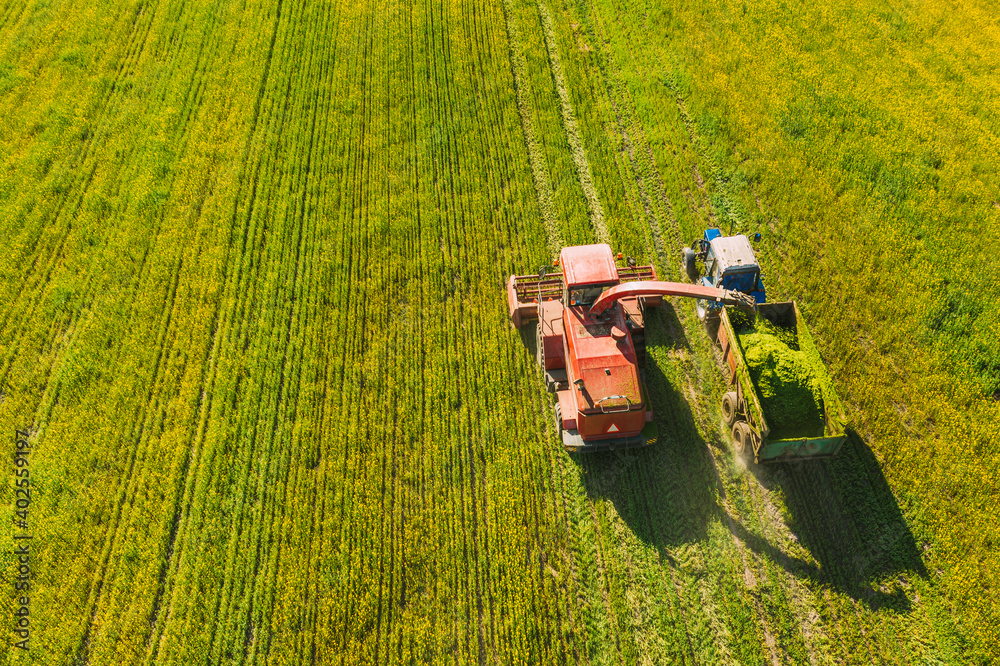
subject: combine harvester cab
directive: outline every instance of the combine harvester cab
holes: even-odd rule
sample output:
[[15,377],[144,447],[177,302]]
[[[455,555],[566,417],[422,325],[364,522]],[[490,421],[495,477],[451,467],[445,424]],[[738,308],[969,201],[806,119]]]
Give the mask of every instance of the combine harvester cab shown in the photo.
[[591,313],[591,307],[605,291],[623,283],[656,281],[656,275],[653,266],[636,266],[630,259],[627,266],[618,266],[609,245],[598,244],[563,248],[560,257],[561,275],[511,276],[507,285],[508,305],[512,323],[519,328],[536,319],[536,358],[543,371],[548,390],[556,394],[556,428],[566,449],[570,451],[594,451],[646,446],[656,441],[657,434],[642,375],[645,356],[644,316],[646,308],[661,305],[662,297],[656,294],[621,298],[598,313]]

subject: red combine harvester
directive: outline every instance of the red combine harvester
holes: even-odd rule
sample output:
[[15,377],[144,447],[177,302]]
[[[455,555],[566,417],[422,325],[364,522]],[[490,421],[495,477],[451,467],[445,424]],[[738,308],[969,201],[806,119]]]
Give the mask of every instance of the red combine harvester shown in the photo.
[[642,375],[645,357],[644,317],[646,308],[661,305],[663,296],[682,296],[753,307],[753,298],[742,293],[700,285],[657,281],[654,266],[636,266],[632,260],[620,267],[607,243],[563,248],[559,257],[562,275],[511,276],[506,287],[511,321],[518,328],[537,318],[537,359],[543,371],[548,391],[556,393],[556,429],[568,451],[592,451],[652,445],[657,435]]

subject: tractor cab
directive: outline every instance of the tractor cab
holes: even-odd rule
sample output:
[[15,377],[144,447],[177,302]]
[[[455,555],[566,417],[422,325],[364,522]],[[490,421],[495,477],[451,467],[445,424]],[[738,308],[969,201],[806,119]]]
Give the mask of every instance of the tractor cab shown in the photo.
[[[692,282],[706,286],[741,292],[752,296],[757,303],[766,303],[766,294],[759,265],[749,240],[746,235],[723,236],[718,229],[707,229],[703,238],[694,242],[691,248],[685,248],[682,257],[683,268]],[[718,315],[719,304],[699,300],[697,306],[699,318],[703,320]],[[704,264],[704,275],[699,272],[698,261]],[[755,234],[755,240],[759,240],[759,234]]]

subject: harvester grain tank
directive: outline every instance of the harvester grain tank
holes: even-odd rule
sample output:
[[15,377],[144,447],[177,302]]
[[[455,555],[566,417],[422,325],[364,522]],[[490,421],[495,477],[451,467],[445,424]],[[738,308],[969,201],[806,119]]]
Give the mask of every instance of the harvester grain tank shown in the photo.
[[627,266],[619,266],[608,244],[565,247],[560,254],[561,275],[514,275],[508,280],[507,293],[511,322],[518,328],[536,319],[536,354],[549,391],[556,393],[556,427],[565,447],[573,452],[644,446],[656,441],[656,431],[642,374],[645,357],[645,309],[659,305],[665,295],[699,298],[715,307],[730,303],[752,306],[753,300],[744,294],[710,286],[658,281],[653,266],[637,266],[629,259]]

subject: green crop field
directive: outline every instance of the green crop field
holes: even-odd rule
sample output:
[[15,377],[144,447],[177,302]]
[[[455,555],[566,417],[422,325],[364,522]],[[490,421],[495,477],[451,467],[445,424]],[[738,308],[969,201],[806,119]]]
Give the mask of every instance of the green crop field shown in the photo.
[[[0,429],[6,462],[0,554],[0,664],[986,664],[1000,660],[1000,439],[1000,28],[995,5],[977,0],[704,1],[534,0],[403,2],[0,0]],[[725,388],[719,357],[688,301],[667,302],[647,322],[647,380],[660,435],[654,447],[570,457],[558,442],[530,331],[510,327],[503,288],[509,274],[535,272],[566,245],[601,242],[656,267],[662,279],[680,279],[679,250],[711,226],[764,236],[758,248],[770,300],[797,299],[849,414],[851,438],[834,460],[756,466],[735,456],[718,405]]]

